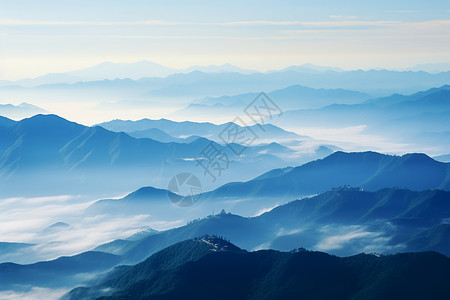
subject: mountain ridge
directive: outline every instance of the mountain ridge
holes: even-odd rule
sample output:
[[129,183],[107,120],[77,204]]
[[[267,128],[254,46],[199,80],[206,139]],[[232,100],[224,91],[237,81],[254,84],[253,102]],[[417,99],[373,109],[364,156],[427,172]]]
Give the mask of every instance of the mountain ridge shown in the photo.
[[[55,115],[44,115],[40,114],[17,122],[2,119],[1,123],[8,126],[0,126],[0,175],[4,180],[0,181],[1,193],[23,191],[38,193],[51,190],[55,194],[60,189],[65,193],[80,186],[95,189],[99,191],[113,188],[122,193],[138,186],[143,186],[151,182],[151,173],[166,172],[159,175],[159,181],[170,178],[182,170],[189,169],[198,176],[202,176],[203,169],[196,167],[196,159],[207,146],[215,147],[221,153],[225,153],[231,160],[233,156],[233,174],[239,177],[246,174],[238,171],[247,164],[255,166],[250,169],[256,176],[261,167],[265,169],[286,164],[278,155],[287,155],[288,148],[269,145],[256,148],[248,147],[246,157],[237,157],[229,147],[204,138],[199,138],[187,143],[164,143],[146,138],[136,139],[122,132],[113,132],[99,126],[87,127],[67,120]],[[37,176],[32,180],[25,180],[34,172],[42,172],[46,170],[46,176]],[[230,172],[219,178],[223,183],[232,173]],[[137,181],[120,180],[132,175]],[[262,165],[257,162],[266,159],[266,164]],[[22,189],[13,189],[19,184]],[[269,153],[259,153],[266,149]],[[109,180],[116,183],[111,186]],[[152,185],[158,182],[153,181]]]
[[[195,239],[176,244],[159,252],[137,265],[114,271],[94,286],[74,289],[66,295],[63,299],[121,299],[125,298],[146,299],[169,299],[183,297],[195,299],[209,299],[214,292],[215,299],[296,299],[300,295],[309,299],[342,298],[367,299],[368,294],[387,299],[395,299],[400,295],[407,295],[411,299],[419,299],[431,293],[439,298],[449,292],[448,275],[450,271],[450,258],[431,252],[398,254],[387,256],[360,254],[355,256],[342,258],[319,252],[313,252],[302,249],[290,253],[265,250],[254,252],[227,251],[209,252],[196,251],[199,255],[187,261],[183,258],[186,252],[192,253],[187,245],[194,245]],[[161,261],[175,262],[170,265],[161,266],[159,256],[167,257]],[[225,281],[229,288],[217,294],[217,288],[223,285]],[[167,251],[176,248],[180,259]],[[420,269],[420,276],[412,275]],[[411,282],[415,282],[415,288],[411,288]]]
[[[450,169],[449,164],[437,162],[425,154],[406,154],[402,156],[390,156],[371,151],[347,153],[340,151],[336,151],[325,158],[310,162],[292,169],[277,176],[270,176],[264,179],[264,174],[253,180],[237,183],[229,183],[211,192],[212,196],[226,197],[245,196],[274,196],[274,191],[280,196],[288,195],[296,197],[302,195],[319,193],[334,187],[349,185],[374,190],[381,188],[398,186],[416,190],[436,188],[450,189],[449,173]],[[410,182],[401,178],[398,176],[405,176]],[[426,176],[423,168],[427,168]]]

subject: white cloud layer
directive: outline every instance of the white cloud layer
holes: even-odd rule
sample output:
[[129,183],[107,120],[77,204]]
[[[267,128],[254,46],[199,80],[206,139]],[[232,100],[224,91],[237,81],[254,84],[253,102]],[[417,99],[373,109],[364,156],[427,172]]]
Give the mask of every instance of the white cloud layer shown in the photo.
[[0,299],[5,300],[21,299],[22,300],[40,300],[45,299],[49,300],[58,299],[69,291],[65,289],[54,289],[34,287],[29,291],[24,292],[8,291],[0,291]]
[[[58,257],[72,255],[91,250],[101,244],[120,238],[125,238],[135,233],[151,227],[158,230],[162,230],[182,225],[187,221],[183,219],[169,218],[165,220],[149,214],[130,216],[119,216],[101,215],[89,216],[84,214],[84,210],[95,201],[84,197],[64,195],[63,196],[30,198],[11,198],[0,201],[0,242],[30,243],[36,245],[0,255],[0,262],[10,261],[18,263],[32,263],[37,261],[54,259]],[[58,222],[63,222],[69,225],[68,227],[47,227]]]

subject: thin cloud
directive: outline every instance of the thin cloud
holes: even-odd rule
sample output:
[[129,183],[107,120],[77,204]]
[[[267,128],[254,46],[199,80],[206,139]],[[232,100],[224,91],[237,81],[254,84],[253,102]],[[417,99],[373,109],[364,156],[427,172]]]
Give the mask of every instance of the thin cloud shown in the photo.
[[111,25],[114,23],[112,22],[95,22],[73,21],[56,21],[34,20],[28,20],[8,19],[0,19],[0,25],[13,26],[17,26],[38,25],[101,25],[99,24],[106,25]]
[[131,22],[111,21],[58,21],[36,20],[29,20],[7,19],[0,19],[0,25],[11,26],[17,26],[40,25],[53,25],[57,26],[66,25],[91,26],[112,26],[135,25],[162,25],[167,26],[184,25],[188,23],[170,22],[158,20],[147,20]]
[[344,247],[344,245],[350,242],[355,239],[370,237],[374,236],[374,233],[370,232],[363,232],[355,231],[357,232],[352,232],[341,235],[339,235],[328,237],[323,240],[318,244],[316,246],[317,249],[322,251],[326,251],[340,249]]
[[395,23],[400,23],[396,21],[349,21],[357,17],[334,16],[336,19],[347,20],[347,21],[317,22],[287,21],[256,20],[250,21],[222,22],[217,23],[213,22],[175,22],[156,20],[148,20],[128,22],[114,21],[103,21],[99,22],[95,21],[58,21],[36,20],[0,19],[0,25],[11,26],[19,26],[36,25],[40,26],[45,25],[53,25],[57,26],[66,25],[91,26],[119,26],[128,25],[157,26],[184,26],[188,25],[205,26],[287,26],[315,26],[320,27],[325,26],[342,27],[349,26],[394,24]]
[[156,20],[144,20],[146,21],[130,22],[126,24],[143,25],[164,25],[169,26],[180,25],[187,24],[185,23],[175,22],[171,22]]
[[386,12],[391,13],[406,14],[415,13],[419,11],[416,10],[389,10]]
[[60,299],[63,295],[69,291],[68,289],[54,289],[46,288],[34,287],[29,291],[24,292],[20,292],[9,290],[0,292],[0,299],[8,300],[11,299],[33,300],[42,299]]
[[246,21],[232,22],[218,23],[214,23],[212,24],[227,26],[238,26],[257,25],[273,25],[284,26],[299,25],[303,25],[304,23],[305,22],[295,21],[268,21],[260,20],[258,21]]
[[254,217],[259,216],[274,209],[276,207],[280,205],[279,203],[278,203],[274,205],[266,208],[263,208],[257,211],[253,216]]
[[346,20],[348,21],[336,21],[314,22],[303,22],[302,25],[308,27],[335,27],[333,28],[340,27],[351,27],[368,26],[372,27],[387,26],[400,24],[403,22],[397,21],[350,21]]
[[349,244],[359,240],[365,239],[366,242],[370,242],[372,240],[377,239],[381,236],[382,232],[372,232],[366,231],[366,227],[357,225],[336,227],[331,225],[327,225],[318,230],[326,235],[314,248],[321,251],[327,251],[341,249]]
[[391,20],[368,21],[358,20],[358,17],[354,16],[330,15],[336,21],[320,21],[314,22],[292,21],[255,20],[249,21],[221,22],[175,22],[158,20],[126,21],[103,21],[99,22],[95,21],[60,21],[32,20],[0,19],[0,25],[9,26],[65,26],[155,26],[195,26],[220,27],[224,26],[231,27],[272,26],[281,27],[300,27],[297,29],[314,29],[325,30],[342,29],[360,27],[373,28],[382,27],[405,26],[410,26],[424,28],[437,27],[435,26],[445,27],[450,25],[450,20],[432,20],[420,22],[407,22]]
[[352,16],[336,15],[330,15],[329,17],[336,20],[354,20],[359,18],[356,16]]
[[18,26],[29,25],[72,25],[95,26],[112,26],[135,25],[145,25],[149,26],[154,25],[163,26],[188,25],[221,26],[235,26],[258,25],[279,25],[283,26],[292,25],[302,25],[303,22],[295,21],[268,21],[264,20],[248,21],[226,22],[177,22],[157,20],[127,21],[58,21],[36,20],[3,19],[0,19],[0,25]]

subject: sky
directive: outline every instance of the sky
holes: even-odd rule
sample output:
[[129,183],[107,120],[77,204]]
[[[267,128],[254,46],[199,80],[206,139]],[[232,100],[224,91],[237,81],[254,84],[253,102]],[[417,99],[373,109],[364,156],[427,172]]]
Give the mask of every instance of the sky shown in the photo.
[[105,61],[122,62],[133,62],[146,59],[174,68],[184,68],[188,66],[230,63],[246,68],[258,70],[279,69],[287,66],[308,63],[336,66],[346,69],[366,68],[403,68],[417,64],[450,62],[450,2],[446,1],[294,1],[288,0],[266,1],[241,1],[129,0],[66,1],[62,0],[0,0],[0,79],[11,80],[37,76],[53,72],[61,72],[85,68]]

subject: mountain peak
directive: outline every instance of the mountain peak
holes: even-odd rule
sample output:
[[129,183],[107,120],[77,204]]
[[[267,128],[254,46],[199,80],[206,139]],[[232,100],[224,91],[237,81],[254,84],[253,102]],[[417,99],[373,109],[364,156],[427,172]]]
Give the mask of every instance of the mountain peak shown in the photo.
[[417,163],[432,162],[436,162],[434,159],[423,153],[409,153],[402,156],[403,161],[404,160],[407,160],[411,162],[413,161]]
[[148,186],[149,187],[143,187],[129,194],[124,198],[127,199],[149,199],[157,197],[167,197],[168,190],[160,189]]
[[240,252],[244,250],[242,250],[224,238],[213,235],[204,235],[204,236],[197,238],[193,240],[204,244],[205,244],[209,247],[211,251],[215,252],[230,251],[235,251]]
[[35,125],[39,127],[42,126],[56,126],[64,124],[75,124],[79,126],[83,126],[54,114],[38,114],[28,118],[24,119],[20,121],[19,120],[19,124],[26,124],[26,125],[30,124],[34,126]]
[[380,158],[385,157],[390,155],[386,155],[376,152],[372,151],[356,152],[352,152],[336,151],[325,158],[322,160],[333,160],[350,159],[354,159],[358,160],[362,159],[366,160],[369,159]]

